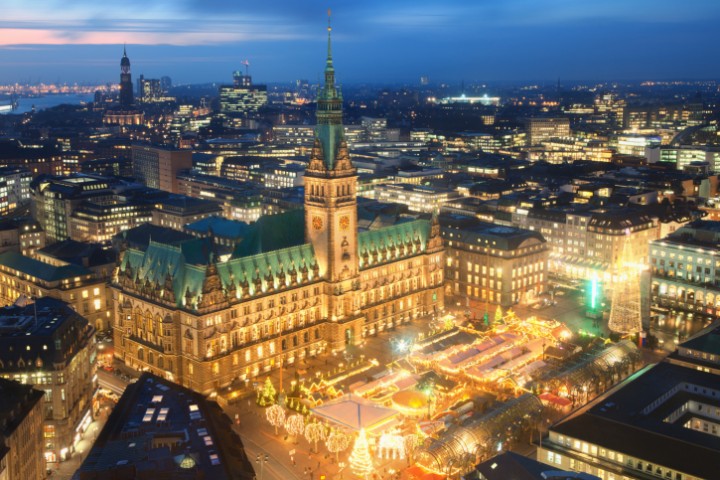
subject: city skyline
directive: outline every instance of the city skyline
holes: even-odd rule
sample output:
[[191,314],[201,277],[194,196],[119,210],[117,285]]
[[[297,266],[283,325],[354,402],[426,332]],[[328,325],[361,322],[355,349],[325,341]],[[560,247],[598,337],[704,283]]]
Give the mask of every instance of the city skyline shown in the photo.
[[333,8],[335,48],[339,56],[343,82],[415,82],[424,74],[432,81],[478,81],[607,80],[709,79],[718,75],[720,68],[708,63],[705,46],[717,41],[720,36],[714,26],[720,18],[720,6],[699,1],[638,1],[630,5],[614,0],[598,5],[581,5],[563,0],[488,2],[394,2],[390,7],[369,2],[358,4],[333,3],[314,6],[285,1],[238,6],[224,0],[175,2],[157,1],[149,6],[135,0],[118,6],[79,1],[69,7],[54,0],[38,1],[32,10],[21,2],[13,0],[7,5],[5,18],[0,24],[0,64],[4,64],[0,82],[114,82],[123,44],[127,43],[135,74],[171,76],[176,83],[199,83],[229,80],[232,70],[240,69],[243,58],[251,61],[250,73],[259,82],[282,82],[303,78],[315,83],[321,76],[315,47],[323,40],[325,7]]

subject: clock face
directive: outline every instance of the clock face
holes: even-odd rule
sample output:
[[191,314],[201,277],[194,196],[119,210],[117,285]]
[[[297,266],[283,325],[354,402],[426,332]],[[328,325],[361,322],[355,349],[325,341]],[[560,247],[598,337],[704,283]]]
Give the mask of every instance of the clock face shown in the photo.
[[323,223],[322,218],[318,216],[314,216],[312,220],[312,225],[315,230],[319,230],[323,227]]
[[350,224],[350,222],[349,217],[345,216],[342,216],[339,221],[340,228],[343,230],[347,230]]

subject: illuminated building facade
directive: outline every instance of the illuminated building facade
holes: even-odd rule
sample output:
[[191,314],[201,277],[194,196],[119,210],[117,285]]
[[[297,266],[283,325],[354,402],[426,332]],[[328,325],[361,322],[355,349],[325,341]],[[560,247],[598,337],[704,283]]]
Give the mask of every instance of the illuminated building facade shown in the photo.
[[221,113],[229,115],[249,116],[255,114],[263,107],[267,104],[267,87],[264,85],[253,85],[249,75],[239,75],[235,72],[233,85],[224,85],[219,88],[220,104]]
[[720,467],[720,426],[717,415],[720,404],[720,392],[718,388],[720,332],[715,328],[686,341],[660,363],[648,366],[632,375],[616,387],[553,425],[537,449],[537,459],[561,469],[592,474],[606,480],[642,480],[657,479],[680,480],[714,480]]
[[0,477],[4,480],[16,479],[39,480],[46,478],[46,464],[44,454],[45,442],[43,436],[43,392],[17,382],[0,378]]
[[696,220],[664,238],[654,241],[650,244],[651,296],[652,306],[664,309],[670,308],[695,315],[701,318],[714,321],[720,318],[720,257],[717,246],[720,239],[720,221]]
[[114,327],[115,355],[133,369],[148,370],[199,392],[210,392],[238,380],[248,380],[281,365],[294,364],[302,358],[328,351],[338,352],[362,342],[362,338],[444,309],[443,272],[444,258],[439,223],[424,219],[401,218],[392,225],[358,232],[357,173],[349,156],[342,125],[342,97],[335,83],[329,42],[324,84],[318,99],[316,136],[311,159],[305,175],[304,208],[261,218],[249,228],[246,236],[227,261],[219,261],[208,249],[208,239],[195,238],[164,242],[151,241],[126,247],[112,287],[118,320]]
[[195,222],[214,215],[222,215],[222,208],[217,202],[209,200],[189,197],[179,195],[175,195],[157,202],[152,213],[152,223],[158,226],[171,228],[177,230],[182,230],[186,224]]
[[33,175],[26,168],[8,167],[0,167],[0,215],[4,215],[14,210],[20,206],[29,203],[30,197],[29,187]]
[[84,315],[97,330],[105,330],[110,329],[112,309],[107,302],[110,298],[106,293],[107,281],[110,265],[106,266],[104,275],[102,269],[97,272],[83,266],[65,262],[50,262],[38,260],[13,251],[0,253],[0,305],[10,305],[17,301],[19,297],[37,298],[50,297],[67,302],[78,312]]
[[133,174],[139,182],[149,187],[173,193],[180,193],[177,178],[178,172],[192,168],[192,151],[178,149],[166,146],[144,145],[132,145],[132,156]]
[[441,220],[443,241],[446,247],[446,267],[447,293],[475,301],[509,307],[519,302],[524,303],[534,301],[540,293],[547,290],[547,274],[549,249],[546,241],[540,233],[522,229],[481,222],[468,217],[443,216]]
[[659,231],[656,220],[637,208],[594,208],[585,204],[568,207],[521,209],[517,209],[513,217],[513,223],[518,226],[541,233],[546,239],[550,247],[549,271],[562,277],[576,279],[600,278],[606,285],[612,283],[614,274],[619,268],[618,262],[621,256],[626,240],[630,249],[629,258],[634,258],[638,264],[647,262],[649,241],[657,239]]
[[58,177],[40,176],[31,183],[32,212],[34,217],[40,224],[45,231],[48,241],[60,241],[70,237],[69,220],[74,210],[84,201],[112,195],[115,180],[93,175],[75,174],[67,177]]
[[394,184],[386,184],[376,185],[373,191],[367,191],[363,192],[363,196],[369,196],[381,202],[388,203],[398,203],[406,205],[411,211],[429,213],[437,211],[446,203],[461,196],[454,190],[438,187],[400,183]]
[[666,162],[675,163],[677,170],[683,170],[693,162],[707,162],[710,171],[716,171],[720,165],[720,148],[711,146],[682,145],[680,146],[660,146],[648,147],[644,153],[650,163],[661,162]]
[[12,250],[30,256],[37,250],[45,246],[45,233],[42,229],[37,221],[29,218],[17,218],[0,221],[0,252],[8,251]]
[[554,138],[570,137],[570,125],[569,118],[565,117],[534,117],[526,119],[527,141],[527,146],[533,146],[538,145],[547,140]]
[[116,195],[110,195],[86,200],[74,208],[68,221],[70,238],[78,241],[107,243],[119,232],[151,221],[153,205],[149,202],[135,201]]
[[35,305],[13,306],[0,309],[0,376],[26,384],[45,392],[42,408],[44,446],[41,450],[48,462],[56,462],[67,458],[91,421],[93,396],[97,386],[95,375],[95,329],[67,303],[51,298],[39,298]]

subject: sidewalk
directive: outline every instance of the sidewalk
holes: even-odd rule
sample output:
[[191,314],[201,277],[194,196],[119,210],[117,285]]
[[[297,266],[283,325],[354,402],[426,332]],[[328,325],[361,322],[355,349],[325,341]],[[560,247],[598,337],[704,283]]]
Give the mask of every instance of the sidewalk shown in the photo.
[[51,468],[52,472],[49,478],[51,480],[70,480],[80,466],[91,449],[94,442],[107,420],[109,413],[103,406],[100,414],[97,419],[90,423],[87,430],[83,435],[82,439],[76,444],[75,451],[69,459],[58,464]]

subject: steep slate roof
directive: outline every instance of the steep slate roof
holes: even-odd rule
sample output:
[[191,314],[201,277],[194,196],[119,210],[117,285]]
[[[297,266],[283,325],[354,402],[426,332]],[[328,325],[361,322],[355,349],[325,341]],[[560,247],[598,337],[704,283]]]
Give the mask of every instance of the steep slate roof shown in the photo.
[[282,272],[289,275],[294,267],[298,283],[302,282],[300,270],[303,265],[308,269],[310,277],[312,277],[311,267],[316,263],[313,247],[310,243],[239,258],[234,258],[224,263],[217,263],[217,269],[224,287],[236,286],[241,282],[247,281],[250,295],[256,294],[253,282],[256,277],[263,279],[270,273],[275,280],[279,282],[278,275]]
[[58,281],[63,279],[84,276],[91,274],[92,272],[84,267],[72,264],[57,267],[20,254],[12,251],[7,251],[0,254],[0,265],[13,269],[48,282]]
[[195,239],[178,245],[161,244],[151,240],[147,250],[128,249],[123,257],[120,269],[124,273],[129,265],[132,269],[134,281],[141,284],[147,282],[164,285],[168,272],[172,278],[173,290],[177,306],[182,306],[183,297],[188,289],[192,296],[196,297],[202,289],[206,269],[210,259],[210,249],[206,239]]
[[[398,247],[408,242],[413,242],[418,238],[420,241],[420,251],[424,251],[430,234],[430,222],[427,220],[420,219],[397,223],[391,226],[375,230],[371,230],[358,233],[358,253],[361,259],[360,264],[361,268],[367,267],[362,259],[364,254],[370,254],[377,250],[389,249],[394,246]],[[388,258],[388,260],[395,260],[395,258]],[[382,260],[378,263],[384,263]]]
[[[256,279],[260,279],[264,291],[271,276],[276,288],[283,282],[289,285],[294,270],[297,283],[302,283],[302,267],[306,268],[309,281],[315,281],[313,269],[317,263],[313,246],[304,242],[304,210],[295,210],[282,214],[263,217],[249,228],[247,236],[236,248],[230,260],[215,263],[222,287],[232,290],[246,281],[249,295],[256,295]],[[146,282],[164,287],[168,274],[171,278],[176,305],[183,308],[186,296],[196,299],[201,295],[209,264],[215,261],[211,253],[211,238],[193,238],[170,244],[148,239],[149,244],[143,252],[142,245],[132,246],[125,251],[120,267],[122,273],[131,268],[133,281],[142,287]],[[363,268],[362,255],[367,252],[368,256],[385,251],[385,257],[368,264],[376,264],[398,260],[396,256],[389,254],[393,246],[406,246],[404,257],[409,257],[425,250],[430,232],[430,220],[401,220],[393,226],[358,233],[358,252],[361,257],[360,263]]]

